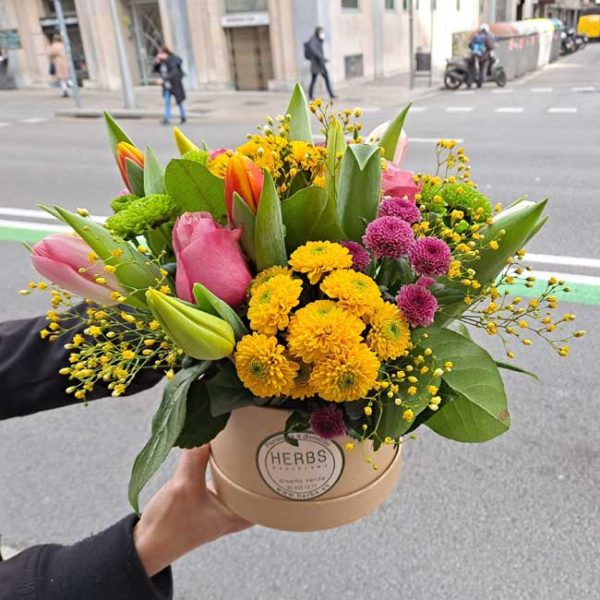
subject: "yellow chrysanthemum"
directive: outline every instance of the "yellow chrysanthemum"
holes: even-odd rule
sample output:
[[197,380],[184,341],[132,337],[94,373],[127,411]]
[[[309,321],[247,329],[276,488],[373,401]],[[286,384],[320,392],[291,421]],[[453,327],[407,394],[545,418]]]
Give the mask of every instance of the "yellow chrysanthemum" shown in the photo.
[[289,263],[293,270],[299,272],[307,274],[309,280],[312,285],[317,284],[323,275],[337,269],[349,269],[352,265],[352,258],[348,250],[339,244],[328,241],[309,241],[304,245],[296,249],[292,254],[290,258]]
[[356,316],[368,318],[381,307],[382,301],[381,292],[373,279],[362,273],[350,269],[336,270],[327,276],[320,285],[321,289],[329,298],[336,299],[341,306]]
[[362,341],[361,334],[365,327],[363,322],[331,300],[318,300],[307,305],[296,312],[290,320],[289,327],[288,347],[292,354],[301,358],[306,362],[313,362],[332,354],[340,352],[347,348],[355,346]]
[[302,289],[302,281],[287,274],[279,274],[252,289],[247,313],[251,328],[255,331],[268,335],[274,335],[279,330],[285,329],[289,323],[289,314],[292,309],[299,304],[299,299]]
[[223,152],[210,161],[207,166],[210,172],[220,178],[224,179],[227,169],[227,168],[231,155],[229,152]]
[[316,395],[316,391],[310,382],[310,376],[312,368],[308,363],[300,362],[299,369],[294,380],[293,386],[288,394],[294,399],[304,399]]
[[395,359],[402,355],[408,347],[410,340],[410,331],[408,322],[403,314],[396,306],[390,303],[384,302],[371,317],[370,321],[371,329],[367,337],[367,341],[369,346],[378,356],[382,360]]
[[237,345],[234,357],[238,376],[242,382],[255,396],[263,398],[288,394],[293,387],[296,374],[300,365],[285,356],[285,347],[277,343],[277,338],[255,333],[244,336]]
[[310,382],[319,396],[324,400],[338,402],[347,402],[362,399],[373,387],[377,379],[380,363],[376,356],[366,345],[361,343],[341,353],[331,355],[315,364],[310,377]]
[[274,276],[279,275],[291,275],[292,273],[291,268],[282,266],[276,265],[262,271],[255,277],[251,283],[249,288],[250,292],[261,284],[271,280]]

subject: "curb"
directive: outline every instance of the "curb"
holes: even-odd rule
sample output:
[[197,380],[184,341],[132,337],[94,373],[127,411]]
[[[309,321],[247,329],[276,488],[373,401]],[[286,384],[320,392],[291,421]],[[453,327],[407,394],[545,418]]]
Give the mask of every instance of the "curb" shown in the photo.
[[[107,109],[113,117],[120,119],[161,119],[163,116],[163,110],[133,109]],[[105,110],[97,108],[74,108],[70,109],[60,109],[55,111],[55,116],[65,118],[84,118],[93,119],[103,117]],[[187,113],[187,117],[192,119],[207,117],[212,111],[207,111],[200,112],[196,111]]]

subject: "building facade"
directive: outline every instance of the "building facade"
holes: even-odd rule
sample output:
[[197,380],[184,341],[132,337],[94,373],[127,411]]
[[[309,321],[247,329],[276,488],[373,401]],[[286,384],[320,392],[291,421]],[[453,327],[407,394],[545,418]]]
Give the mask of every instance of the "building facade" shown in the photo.
[[[191,89],[290,89],[294,82],[308,78],[308,64],[303,55],[303,45],[318,24],[326,29],[325,51],[334,82],[357,78],[372,79],[409,71],[409,35],[411,5],[414,48],[431,53],[433,65],[441,67],[451,52],[452,32],[474,29],[481,20],[483,0],[116,0],[119,27],[125,43],[128,63],[135,85],[147,85],[155,80],[152,70],[154,55],[163,43],[183,58],[187,86]],[[108,0],[62,0],[75,59],[89,86],[109,90],[120,88],[120,72],[115,37],[115,24],[112,19]],[[0,0],[0,30],[16,30],[21,42],[21,48],[8,50],[10,67],[18,86],[48,85],[47,41],[57,27],[53,0]]]

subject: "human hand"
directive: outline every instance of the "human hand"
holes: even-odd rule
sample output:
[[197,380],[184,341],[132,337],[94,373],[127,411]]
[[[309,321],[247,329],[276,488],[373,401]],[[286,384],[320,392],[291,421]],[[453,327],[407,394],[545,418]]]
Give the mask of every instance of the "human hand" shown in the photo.
[[211,482],[206,483],[206,469],[210,454],[209,445],[189,450],[183,450],[175,475],[151,498],[133,532],[134,546],[148,576],[152,577],[182,556],[200,546],[215,540],[222,536],[248,528],[252,525],[236,515],[222,503],[215,492]]

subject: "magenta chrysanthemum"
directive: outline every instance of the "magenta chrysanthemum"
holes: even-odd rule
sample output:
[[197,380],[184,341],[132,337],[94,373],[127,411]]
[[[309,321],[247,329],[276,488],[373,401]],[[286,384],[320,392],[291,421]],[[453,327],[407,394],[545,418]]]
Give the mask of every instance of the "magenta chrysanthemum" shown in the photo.
[[356,242],[349,240],[338,242],[350,252],[353,261],[352,268],[357,271],[364,272],[368,266],[371,260],[370,255],[362,245]]
[[427,276],[421,276],[416,283],[419,285],[426,287],[430,287],[436,283],[435,279],[432,278]]
[[384,257],[397,259],[407,254],[411,246],[414,242],[414,237],[413,232],[409,224],[400,218],[395,216],[384,216],[376,219],[367,226],[363,241],[364,245],[372,251],[377,258],[384,258]]
[[450,265],[451,257],[451,253],[450,249],[446,243],[438,238],[429,237],[425,237],[417,240],[410,249],[409,254],[409,260],[412,267],[417,274],[427,276],[446,275]]
[[343,417],[343,412],[337,406],[333,405],[312,411],[309,422],[313,432],[325,439],[330,439],[344,435],[346,432]]
[[432,324],[438,305],[437,300],[426,287],[418,284],[409,284],[402,287],[396,298],[397,304],[410,323],[411,327],[426,327]]
[[379,216],[397,216],[411,225],[420,221],[422,217],[420,210],[415,203],[405,198],[397,197],[385,197],[381,203],[379,209]]

